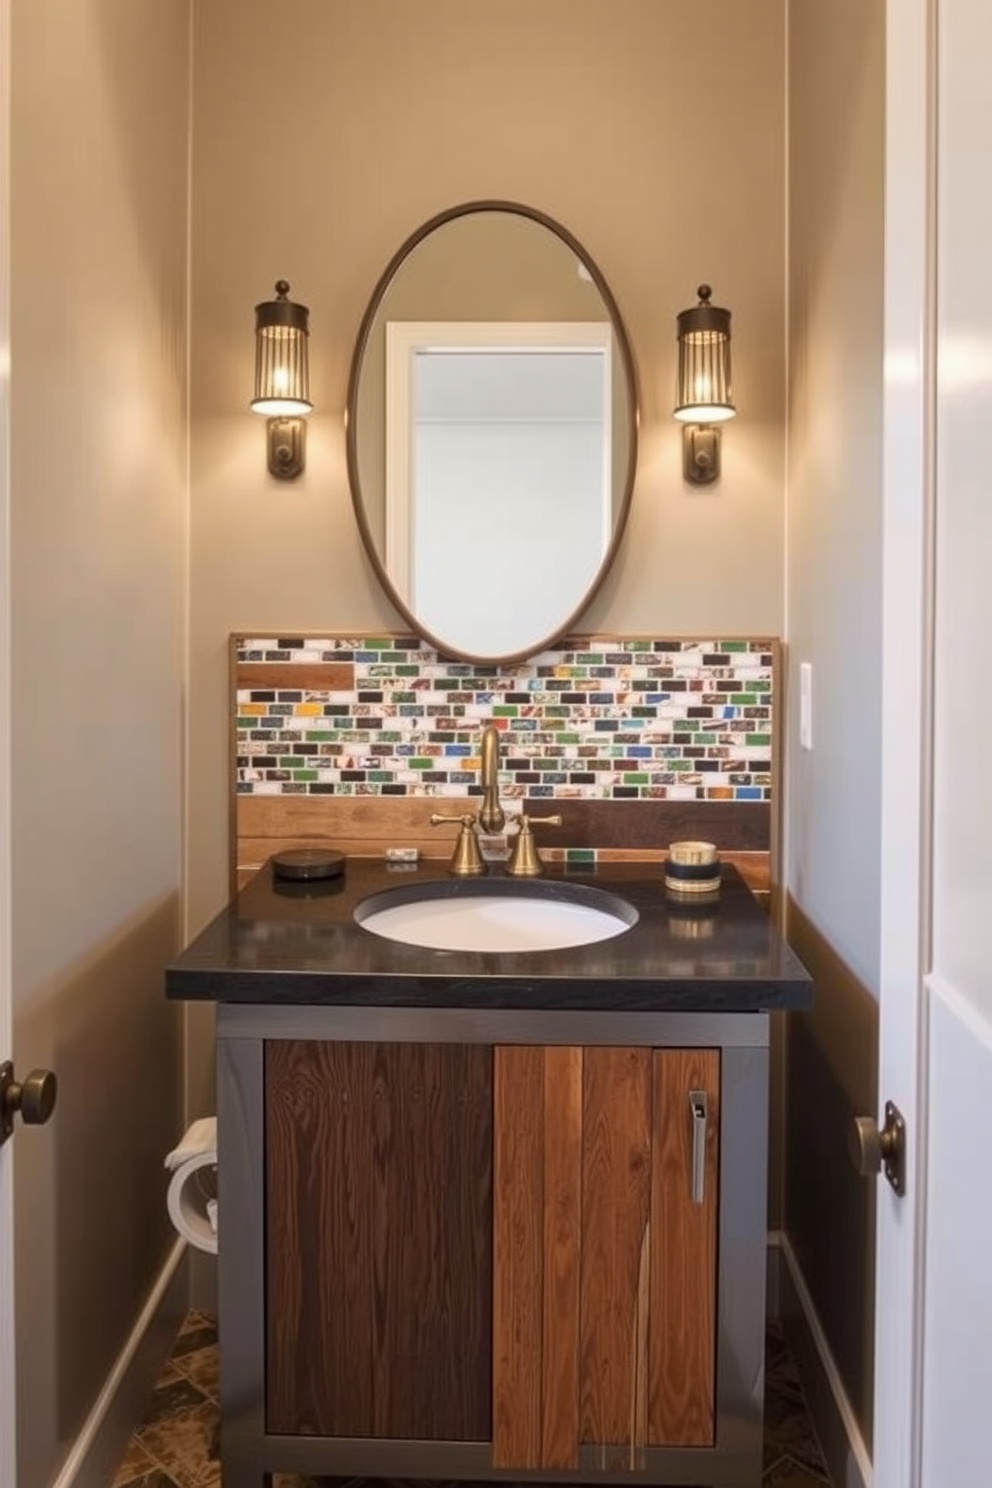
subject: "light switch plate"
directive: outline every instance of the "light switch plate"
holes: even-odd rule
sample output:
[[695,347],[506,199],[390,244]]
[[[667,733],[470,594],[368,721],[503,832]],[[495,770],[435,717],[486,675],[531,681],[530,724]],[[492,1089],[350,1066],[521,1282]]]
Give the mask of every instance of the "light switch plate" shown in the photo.
[[812,665],[808,662],[801,662],[799,670],[800,698],[799,741],[802,748],[812,751],[813,745],[812,679]]

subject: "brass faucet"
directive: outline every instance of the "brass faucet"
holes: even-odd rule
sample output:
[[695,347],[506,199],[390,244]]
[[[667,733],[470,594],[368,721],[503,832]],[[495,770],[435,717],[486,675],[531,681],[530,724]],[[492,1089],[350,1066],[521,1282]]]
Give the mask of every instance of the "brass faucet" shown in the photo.
[[477,817],[470,814],[446,815],[435,813],[430,816],[431,826],[455,822],[460,828],[450,866],[450,872],[456,876],[474,876],[486,872],[486,866],[481,854],[476,827],[486,834],[500,833],[505,823],[506,817],[499,800],[498,785],[498,729],[490,722],[482,731],[480,780],[483,794],[483,802]]
[[478,817],[479,824],[485,834],[498,833],[504,828],[506,817],[499,800],[498,783],[499,733],[494,723],[488,723],[482,731],[480,783],[483,793],[483,802]]

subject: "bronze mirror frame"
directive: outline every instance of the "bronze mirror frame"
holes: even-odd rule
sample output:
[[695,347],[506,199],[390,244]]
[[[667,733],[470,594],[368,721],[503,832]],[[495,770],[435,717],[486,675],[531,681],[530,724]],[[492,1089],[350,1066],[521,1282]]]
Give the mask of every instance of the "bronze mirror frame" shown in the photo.
[[[428,219],[405,240],[382,270],[360,324],[349,372],[346,411],[346,457],[351,500],[362,543],[382,589],[412,632],[448,659],[492,666],[521,662],[549,648],[575,628],[580,617],[598,593],[613,564],[628,521],[637,463],[639,418],[639,389],[631,345],[616,301],[600,269],[574,235],[552,217],[532,207],[506,200],[488,199],[465,202],[442,211]],[[593,580],[577,604],[549,634],[520,651],[504,654],[480,654],[455,648],[451,642],[430,633],[399,594],[373,536],[362,495],[358,445],[358,399],[363,366],[373,328],[392,281],[412,252],[438,229],[464,216],[485,213],[504,213],[520,216],[556,235],[584,268],[599,294],[607,314],[626,387],[628,407],[627,466],[611,538]]]

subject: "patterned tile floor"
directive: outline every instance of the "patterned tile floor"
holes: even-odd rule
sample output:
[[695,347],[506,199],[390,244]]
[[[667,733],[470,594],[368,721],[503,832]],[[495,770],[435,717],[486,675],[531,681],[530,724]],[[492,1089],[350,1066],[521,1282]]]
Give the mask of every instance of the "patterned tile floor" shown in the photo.
[[[222,1488],[221,1468],[217,1457],[218,1419],[218,1361],[215,1319],[195,1311],[187,1315],[140,1424],[110,1488]],[[772,1322],[767,1333],[764,1461],[763,1488],[829,1488],[829,1481],[803,1395],[795,1365],[779,1328]],[[276,1474],[275,1488],[309,1488],[309,1480]]]

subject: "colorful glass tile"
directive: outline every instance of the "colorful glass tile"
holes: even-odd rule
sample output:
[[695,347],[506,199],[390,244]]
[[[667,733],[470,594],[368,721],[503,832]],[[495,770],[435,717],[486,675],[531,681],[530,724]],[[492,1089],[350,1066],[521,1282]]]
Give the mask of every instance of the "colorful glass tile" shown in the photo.
[[[235,711],[238,794],[465,795],[476,779],[480,728],[491,719],[500,726],[501,791],[510,798],[768,800],[771,794],[770,759],[774,712],[774,648],[768,640],[566,639],[558,647],[511,667],[447,661],[417,637],[297,637],[241,637],[236,648],[240,679]],[[251,664],[309,665],[347,661],[354,674],[354,691],[250,687]]]

